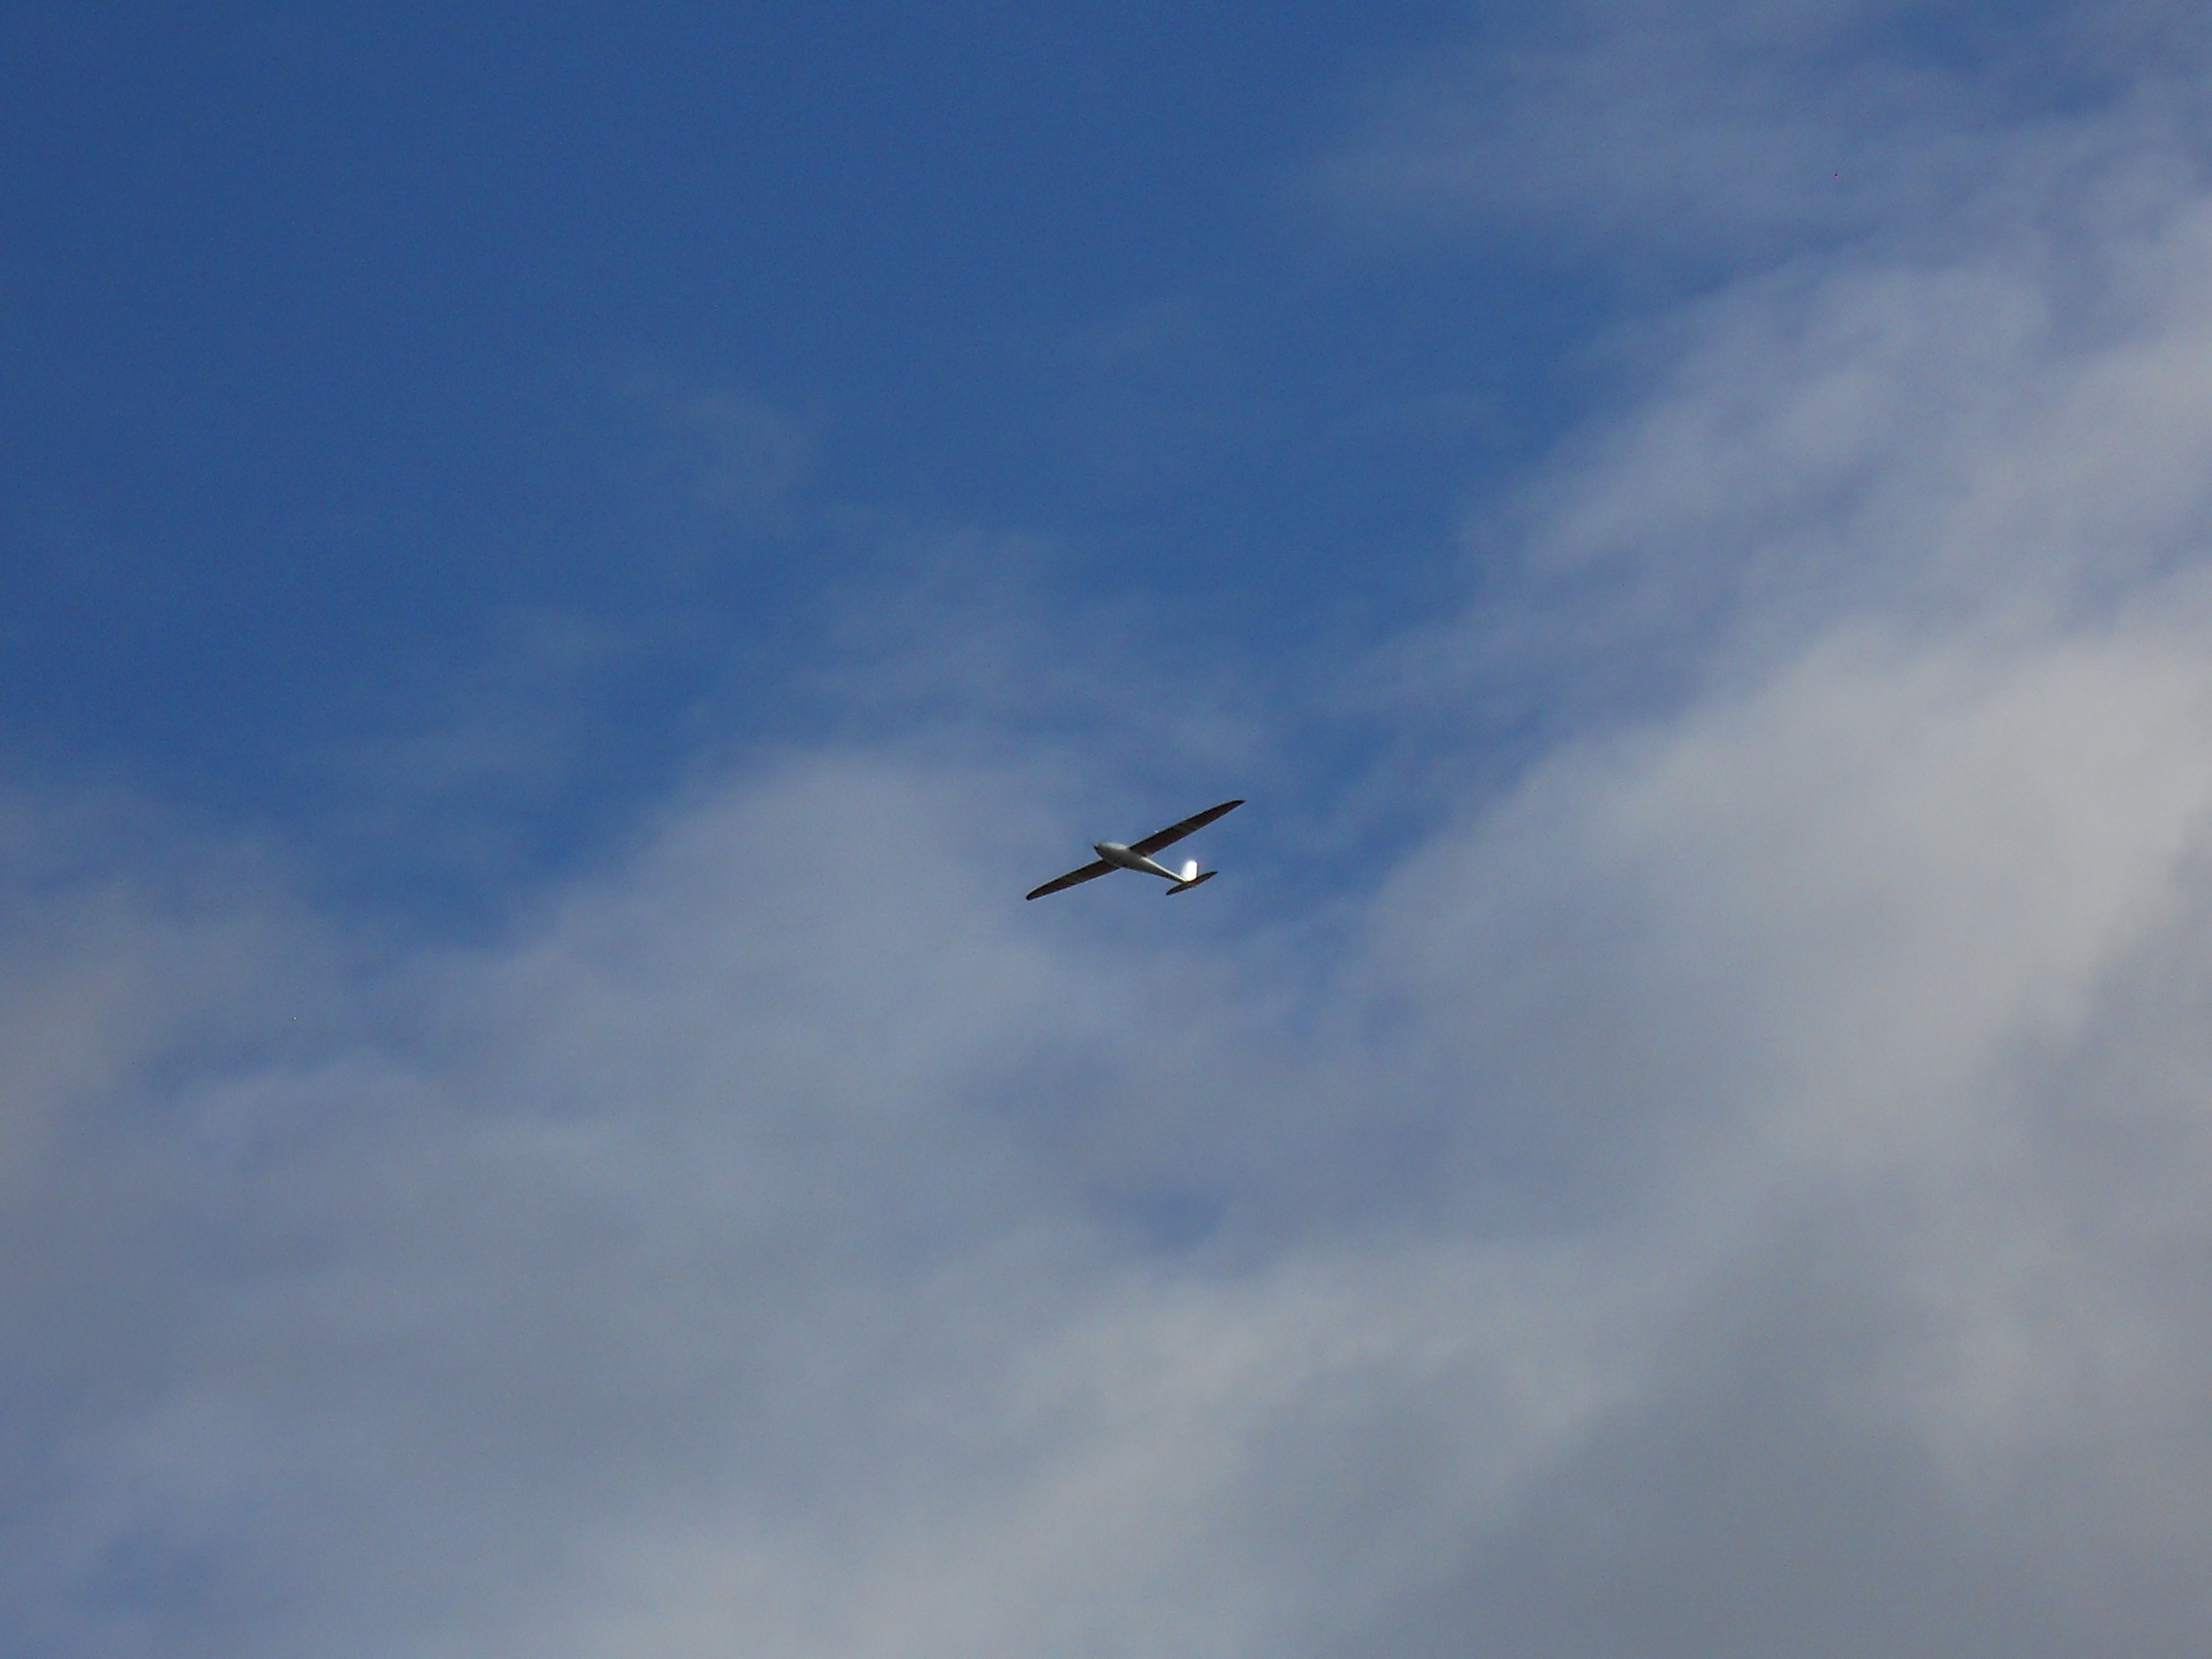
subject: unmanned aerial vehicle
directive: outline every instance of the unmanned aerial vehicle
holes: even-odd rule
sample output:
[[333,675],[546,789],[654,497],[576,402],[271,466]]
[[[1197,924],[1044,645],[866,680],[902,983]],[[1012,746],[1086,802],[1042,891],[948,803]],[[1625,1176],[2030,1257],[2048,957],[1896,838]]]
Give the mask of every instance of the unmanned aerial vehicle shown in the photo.
[[1244,803],[1240,798],[1218,804],[1128,844],[1104,841],[1094,845],[1099,860],[1048,882],[1026,895],[1031,900],[1108,874],[1119,868],[1158,876],[1170,882],[1166,895],[1176,895],[1211,879],[1217,871],[1201,871],[1196,860],[1186,860],[1178,870],[1157,862],[1151,855],[1202,828]]

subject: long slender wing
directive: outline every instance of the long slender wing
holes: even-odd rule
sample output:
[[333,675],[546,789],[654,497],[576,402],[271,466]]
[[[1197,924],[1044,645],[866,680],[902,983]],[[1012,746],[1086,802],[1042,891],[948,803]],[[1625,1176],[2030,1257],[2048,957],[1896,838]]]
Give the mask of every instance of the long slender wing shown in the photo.
[[1147,856],[1210,823],[1244,803],[1241,798],[1226,801],[1206,809],[1129,845],[1129,851]]
[[1101,860],[1063,875],[1040,886],[1025,896],[1030,900],[1068,888],[1107,874],[1117,867],[1108,861]]

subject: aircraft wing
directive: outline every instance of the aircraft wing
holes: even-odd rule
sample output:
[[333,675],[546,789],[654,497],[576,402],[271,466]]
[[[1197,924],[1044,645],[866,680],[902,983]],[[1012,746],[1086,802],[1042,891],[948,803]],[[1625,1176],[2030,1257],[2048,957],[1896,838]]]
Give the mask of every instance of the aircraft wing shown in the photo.
[[1147,856],[1204,827],[1244,803],[1241,798],[1218,804],[1129,844],[1130,852]]
[[1111,872],[1117,866],[1107,861],[1101,860],[1063,875],[1040,886],[1025,896],[1030,900],[1079,884]]

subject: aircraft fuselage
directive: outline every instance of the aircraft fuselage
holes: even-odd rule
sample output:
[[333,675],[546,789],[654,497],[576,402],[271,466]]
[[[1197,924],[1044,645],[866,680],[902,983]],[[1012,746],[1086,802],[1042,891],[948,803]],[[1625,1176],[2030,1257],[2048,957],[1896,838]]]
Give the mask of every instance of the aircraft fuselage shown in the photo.
[[1175,883],[1182,878],[1178,872],[1163,866],[1146,855],[1134,852],[1124,844],[1106,842],[1094,844],[1094,849],[1102,859],[1121,868],[1158,875]]

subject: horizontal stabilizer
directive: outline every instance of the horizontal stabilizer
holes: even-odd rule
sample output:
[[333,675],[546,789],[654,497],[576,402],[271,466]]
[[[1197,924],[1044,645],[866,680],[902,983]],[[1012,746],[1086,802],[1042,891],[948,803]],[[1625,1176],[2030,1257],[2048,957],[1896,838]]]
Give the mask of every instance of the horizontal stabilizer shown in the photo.
[[1204,883],[1212,878],[1218,871],[1208,870],[1177,882],[1165,890],[1166,895],[1172,896]]

